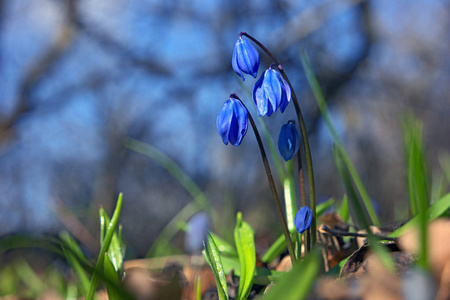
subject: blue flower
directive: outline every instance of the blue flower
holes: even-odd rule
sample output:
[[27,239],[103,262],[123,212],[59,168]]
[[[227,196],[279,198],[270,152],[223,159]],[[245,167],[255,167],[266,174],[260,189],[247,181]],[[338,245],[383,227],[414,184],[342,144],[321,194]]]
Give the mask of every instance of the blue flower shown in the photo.
[[296,128],[294,121],[289,121],[288,123],[284,124],[281,128],[278,141],[278,148],[281,155],[286,161],[290,160],[298,150],[299,146],[299,135]]
[[248,74],[256,78],[260,62],[259,53],[251,43],[240,36],[235,45],[233,53],[232,61],[232,65],[233,69],[236,73],[238,75],[245,81],[245,79],[242,73]]
[[216,123],[217,129],[225,145],[229,142],[237,147],[239,146],[248,129],[248,114],[246,109],[243,105],[240,100],[235,98],[232,94],[229,99],[225,102],[222,108],[217,117]]
[[312,221],[312,211],[309,207],[305,206],[304,206],[300,208],[295,217],[294,223],[297,229],[297,233],[302,233],[307,230],[310,226]]
[[291,98],[291,91],[289,85],[279,72],[274,69],[270,68],[264,72],[258,80],[255,85],[252,92],[253,100],[257,108],[258,114],[260,116],[268,115],[269,116],[279,108],[283,114]]

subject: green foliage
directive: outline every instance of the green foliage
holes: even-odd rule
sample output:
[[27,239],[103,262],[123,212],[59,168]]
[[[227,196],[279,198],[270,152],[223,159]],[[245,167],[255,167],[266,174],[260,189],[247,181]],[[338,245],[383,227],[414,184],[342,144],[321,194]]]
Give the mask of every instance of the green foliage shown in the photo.
[[355,184],[358,191],[364,203],[366,209],[369,215],[369,223],[379,227],[380,223],[378,217],[360,177],[349,157],[335,129],[331,119],[324,95],[317,79],[312,68],[307,54],[305,52],[301,54],[301,61],[309,84],[313,92],[323,118],[338,152],[342,159],[344,166],[347,168],[351,178]]
[[247,299],[247,298],[250,293],[253,283],[254,275],[256,264],[256,259],[254,237],[254,232],[252,228],[249,224],[242,220],[242,214],[238,211],[235,230],[234,232],[236,247],[238,253],[240,265],[240,277],[238,294],[236,299],[241,300]]
[[201,210],[206,210],[213,218],[213,222],[217,219],[216,214],[210,205],[208,200],[202,191],[189,176],[189,175],[185,172],[171,159],[165,154],[148,144],[132,139],[128,139],[125,144],[129,149],[147,156],[151,158],[157,162],[167,170],[189,193],[194,200],[188,204],[168,223],[155,240],[146,255],[146,257],[156,257],[166,255],[171,252],[172,247],[171,246],[170,241],[180,229],[178,225],[181,223],[186,223],[188,219]]
[[303,261],[295,263],[291,271],[286,273],[277,281],[275,286],[269,290],[269,292],[262,298],[265,300],[278,300],[282,294],[282,300],[294,300],[305,299],[309,293],[315,280],[319,274],[321,263],[321,256],[319,250],[316,249],[309,254]]
[[213,272],[215,278],[218,294],[219,300],[223,300],[228,299],[228,293],[227,286],[224,269],[219,251],[215,242],[212,236],[208,232],[207,239],[203,253],[204,258],[210,266]]
[[94,296],[96,289],[97,289],[98,281],[101,275],[104,264],[105,259],[105,255],[109,248],[117,226],[119,217],[122,205],[122,200],[123,196],[120,192],[117,202],[116,207],[110,222],[107,224],[106,233],[104,234],[104,238],[102,242],[100,251],[94,271],[92,275],[89,288],[88,293],[86,297],[87,300],[92,300]]
[[[404,118],[403,122],[405,155],[408,166],[408,188],[410,200],[410,209],[414,217],[419,212],[427,211],[429,204],[429,196],[428,177],[425,156],[422,141],[422,124],[411,115]],[[424,269],[428,269],[427,252],[427,230],[428,216],[425,214],[419,214],[420,249],[418,261],[418,265]]]

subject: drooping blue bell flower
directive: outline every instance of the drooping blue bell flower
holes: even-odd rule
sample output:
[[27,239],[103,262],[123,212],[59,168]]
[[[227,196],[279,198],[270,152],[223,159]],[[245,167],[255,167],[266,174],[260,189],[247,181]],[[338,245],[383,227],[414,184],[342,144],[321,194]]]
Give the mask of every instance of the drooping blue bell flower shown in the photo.
[[243,105],[240,100],[231,95],[229,99],[225,102],[222,108],[217,117],[216,123],[217,129],[225,145],[229,142],[237,147],[239,146],[248,129],[248,114],[246,109]]
[[294,122],[290,120],[288,123],[284,124],[281,128],[278,141],[278,148],[281,155],[284,159],[286,161],[290,160],[299,149],[299,135]]
[[299,209],[299,210],[296,215],[294,220],[294,224],[296,228],[298,233],[302,233],[307,230],[310,226],[312,221],[312,211],[309,207],[305,206],[304,206]]
[[232,66],[234,71],[245,81],[243,73],[248,74],[256,78],[260,62],[260,57],[258,52],[254,46],[248,41],[244,39],[240,36],[235,45],[233,53],[232,62]]
[[254,86],[252,94],[253,100],[257,108],[258,114],[260,116],[269,116],[279,108],[283,113],[290,101],[291,97],[291,90],[289,85],[279,72],[274,69],[270,68],[263,73]]

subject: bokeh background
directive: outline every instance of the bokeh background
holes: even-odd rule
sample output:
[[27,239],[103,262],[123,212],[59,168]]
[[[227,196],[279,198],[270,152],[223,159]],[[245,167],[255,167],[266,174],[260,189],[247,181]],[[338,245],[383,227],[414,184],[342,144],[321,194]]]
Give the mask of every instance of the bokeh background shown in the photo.
[[[209,200],[221,213],[224,224],[232,224],[236,210],[242,210],[245,218],[259,232],[278,227],[269,190],[254,136],[250,129],[240,147],[224,146],[214,126],[217,114],[230,93],[235,92],[251,107],[249,92],[256,80],[248,76],[244,83],[231,70],[231,56],[238,32],[246,31],[262,42],[280,60],[299,97],[310,135],[315,171],[317,195],[324,199],[332,196],[340,200],[344,194],[331,157],[332,143],[304,76],[299,57],[300,51],[307,50],[325,92],[336,126],[372,198],[379,203],[384,224],[406,216],[404,208],[407,201],[402,143],[401,116],[412,111],[424,124],[424,135],[431,176],[436,175],[450,148],[450,33],[450,0],[373,0],[369,1],[339,0],[178,1],[110,0],[0,0],[0,236],[16,233],[56,233],[63,229],[85,228],[73,234],[86,243],[98,240],[98,206],[102,205],[111,213],[119,192],[123,192],[125,200],[121,219],[130,252],[137,256],[144,255],[159,232],[192,197],[158,162],[124,147],[128,137],[150,144],[174,160],[200,186]],[[277,113],[265,119],[275,140],[282,124],[295,115],[291,104],[284,114]],[[271,62],[262,54],[259,76]]]

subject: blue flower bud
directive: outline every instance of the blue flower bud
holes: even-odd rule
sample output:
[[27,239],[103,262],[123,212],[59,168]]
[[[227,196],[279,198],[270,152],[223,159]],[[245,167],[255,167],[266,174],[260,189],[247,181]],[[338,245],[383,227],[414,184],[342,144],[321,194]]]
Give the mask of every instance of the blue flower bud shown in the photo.
[[245,79],[242,73],[248,74],[256,78],[260,62],[260,58],[258,52],[252,44],[248,41],[240,37],[235,44],[232,60],[232,65],[233,69],[236,73],[238,75],[245,81]]
[[289,85],[279,72],[271,68],[270,68],[264,72],[258,80],[255,85],[252,92],[253,100],[257,108],[258,114],[260,116],[268,115],[269,116],[279,108],[283,114],[291,98],[291,91]]
[[281,128],[278,141],[278,148],[281,155],[286,161],[290,160],[298,150],[299,146],[299,135],[294,122],[290,120],[288,123],[284,124]]
[[225,145],[229,142],[237,147],[239,146],[248,129],[248,114],[246,109],[241,102],[241,101],[231,96],[224,104],[222,108],[217,117],[216,123],[217,129]]
[[185,239],[185,250],[189,253],[200,253],[203,248],[203,243],[206,239],[207,233],[211,226],[211,221],[207,213],[201,211],[192,216],[187,223],[187,227]]
[[305,206],[304,206],[300,208],[295,217],[294,223],[298,233],[302,233],[307,230],[310,226],[312,221],[312,211],[309,207]]

